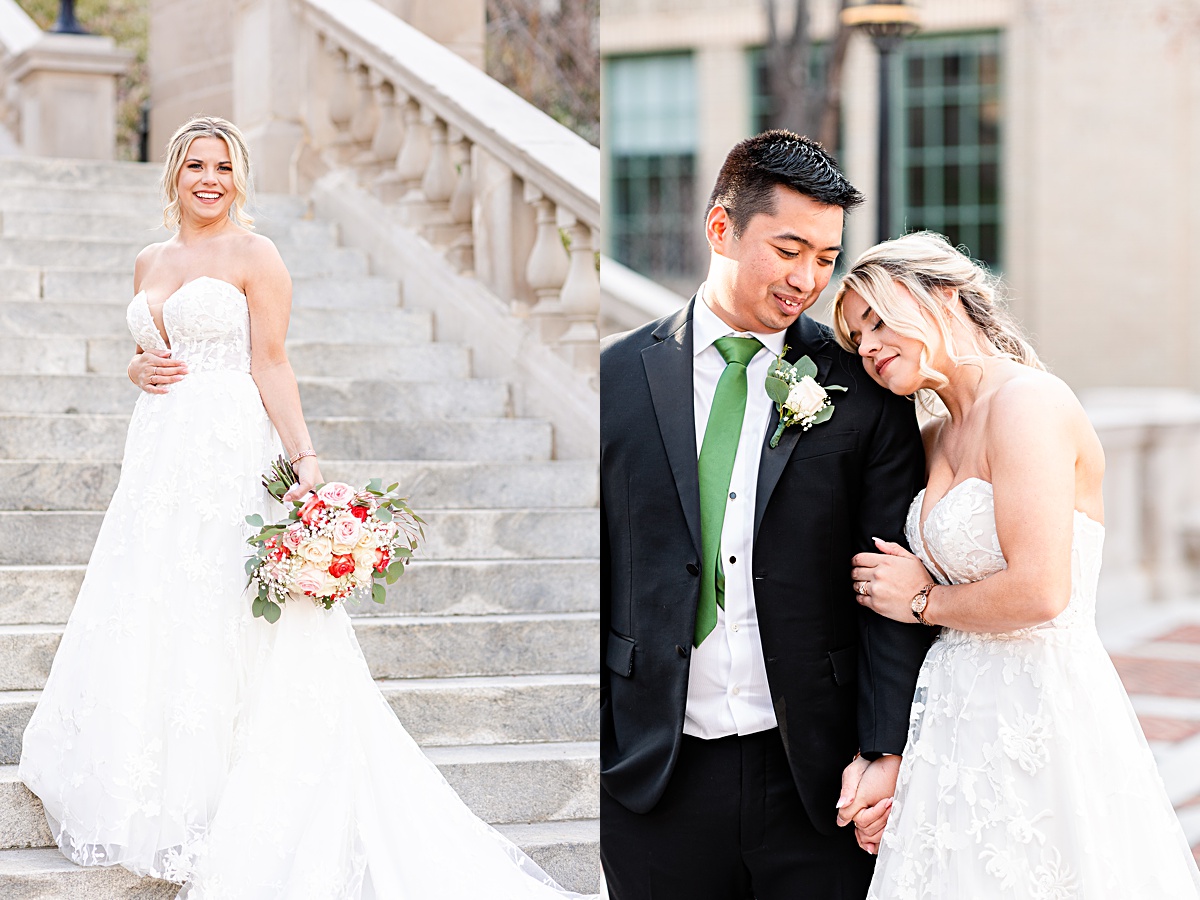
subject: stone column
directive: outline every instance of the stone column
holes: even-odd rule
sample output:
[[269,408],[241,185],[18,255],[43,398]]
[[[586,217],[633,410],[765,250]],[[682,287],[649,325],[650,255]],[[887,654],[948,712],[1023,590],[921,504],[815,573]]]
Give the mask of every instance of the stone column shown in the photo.
[[292,163],[305,135],[302,115],[306,90],[307,62],[301,49],[309,45],[304,39],[303,24],[286,0],[239,0],[234,12],[233,81],[234,119],[244,135],[250,150],[257,190],[268,192],[290,192]]
[[132,60],[132,53],[117,49],[112,37],[45,33],[11,63],[9,81],[18,85],[20,116],[20,142],[24,153],[34,156],[98,159],[113,159],[115,150],[116,78],[126,71]]

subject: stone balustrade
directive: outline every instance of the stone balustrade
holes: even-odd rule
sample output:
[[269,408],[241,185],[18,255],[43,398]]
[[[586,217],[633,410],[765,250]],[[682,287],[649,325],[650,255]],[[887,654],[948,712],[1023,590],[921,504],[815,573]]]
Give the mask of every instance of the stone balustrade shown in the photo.
[[117,49],[112,38],[104,36],[43,33],[14,0],[0,0],[0,154],[95,159],[113,159],[116,141],[116,80],[132,63],[131,53]]
[[[459,271],[483,283],[543,343],[581,372],[593,373],[598,366],[600,288],[596,262],[600,223],[599,151],[463,59],[369,0],[246,0],[244,44],[265,40],[287,49],[268,51],[266,63],[247,67],[246,78],[258,79],[253,90],[240,91],[235,71],[235,105],[240,94],[255,94],[255,107],[235,110],[256,158],[259,189],[303,191],[332,169],[347,169],[389,208],[393,222],[418,232]],[[272,87],[261,89],[264,74]]]
[[1105,555],[1100,587],[1100,603],[1111,608],[1144,601],[1174,600],[1200,595],[1200,396],[1180,389],[1093,389],[1080,396],[1105,449],[1106,467],[1104,487],[1106,530]]

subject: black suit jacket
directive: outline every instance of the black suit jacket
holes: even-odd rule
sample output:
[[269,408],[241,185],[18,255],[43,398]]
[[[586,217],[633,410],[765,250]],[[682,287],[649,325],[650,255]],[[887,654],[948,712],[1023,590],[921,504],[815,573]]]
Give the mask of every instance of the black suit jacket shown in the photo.
[[[774,411],[763,441],[756,496],[753,566],[755,600],[770,692],[795,783],[813,825],[824,834],[834,832],[841,771],[860,747],[866,754],[903,751],[916,675],[933,634],[931,628],[893,622],[866,610],[855,601],[849,570],[853,553],[873,549],[872,536],[901,542],[907,506],[924,481],[923,452],[912,403],[880,389],[865,373],[858,358],[842,350],[825,327],[802,315],[786,333],[789,362],[808,354],[817,365],[819,383],[847,386],[848,393],[833,392],[834,416],[806,432],[790,426],[774,450],[767,445],[779,419]],[[668,784],[681,743],[701,562],[700,513],[693,403],[691,304],[677,313],[604,342],[601,357],[601,777],[608,794],[636,813],[652,810]]]

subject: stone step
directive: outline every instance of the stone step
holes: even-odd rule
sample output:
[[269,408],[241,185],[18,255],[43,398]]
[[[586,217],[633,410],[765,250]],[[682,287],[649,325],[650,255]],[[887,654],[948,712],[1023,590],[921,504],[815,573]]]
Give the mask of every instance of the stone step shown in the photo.
[[[599,567],[597,559],[537,559],[533,560],[481,560],[451,561],[417,560],[394,585],[387,586],[387,600],[383,605],[370,601],[349,605],[351,616],[464,615],[541,612],[584,612],[598,609]],[[0,567],[0,624],[53,624],[66,622],[79,591],[85,569],[84,565],[20,565]]]
[[[106,238],[117,234],[144,239],[147,243],[165,241],[172,235],[161,223],[161,216],[111,212],[91,212],[68,209],[40,208],[20,209],[0,201],[0,237]],[[262,217],[256,221],[254,230],[269,237],[274,241],[315,248],[338,246],[338,229],[336,223],[302,219]]]
[[[502,462],[424,461],[415,462],[322,460],[322,474],[328,480],[363,486],[380,473],[388,472],[389,483],[398,482],[408,499],[422,508],[491,508],[588,507],[598,503],[598,480],[594,465],[588,461]],[[0,510],[106,510],[121,470],[118,462],[0,460]]]
[[[385,680],[377,684],[409,734],[422,746],[579,741],[595,740],[598,733],[598,681],[595,675],[570,674],[564,675],[502,676]],[[0,766],[19,763],[22,735],[42,692],[28,689],[24,691],[0,691]]]
[[[420,560],[513,559],[587,559],[599,556],[598,512],[594,509],[435,510],[420,508],[416,510],[426,522],[425,541],[419,551]],[[64,565],[87,564],[104,514],[97,511],[0,511],[0,565]]]
[[[305,416],[311,436],[320,456],[335,459],[449,459],[491,461],[545,460],[551,457],[551,428],[548,422],[526,419],[421,420],[396,421],[374,418]],[[129,416],[77,414],[0,414],[0,459],[44,459],[109,460],[122,458]]]
[[[599,645],[596,613],[545,613],[480,616],[423,616],[355,617],[354,628],[373,677],[382,679],[561,674],[576,672],[582,665],[595,672]],[[60,625],[0,625],[0,691],[41,690],[65,626]]]
[[[374,310],[368,315],[357,315],[335,308],[298,307],[293,309],[288,326],[288,338],[293,341],[327,341],[336,336],[337,340],[369,344],[410,345],[431,342],[433,333],[432,316],[429,312],[394,308]],[[123,338],[127,346],[131,339],[126,320],[127,301],[116,303],[73,303],[30,300],[5,302],[0,299],[0,335],[62,339],[77,336],[92,338],[107,336]]]
[[5,157],[0,160],[0,184],[6,188],[23,184],[68,189],[95,189],[97,185],[105,185],[108,189],[133,188],[142,191],[157,191],[162,171],[161,166],[154,164],[113,161],[62,159],[43,157]]
[[[166,900],[173,900],[179,889],[178,885],[147,878],[139,878],[119,866],[82,868],[68,861],[57,849],[0,850],[0,895],[7,900]],[[497,829],[515,843],[565,889],[584,893],[596,893],[599,889],[600,880],[598,819],[545,823],[501,825]]]
[[[56,265],[38,267],[25,265],[7,266],[0,264],[0,300],[119,304],[123,310],[134,296],[132,267]],[[313,275],[293,271],[293,310],[310,307],[315,308],[358,311],[360,315],[369,316],[371,310],[393,309],[401,303],[400,285],[396,280],[362,275]]]
[[[352,378],[421,382],[469,378],[471,373],[470,350],[461,344],[422,343],[404,347],[360,343],[288,340],[286,344],[288,357],[296,373],[309,376]],[[40,374],[80,374],[79,364],[85,367],[82,371],[103,374],[125,374],[134,348],[134,339],[127,335],[120,337],[77,338],[39,337],[0,338],[0,370],[10,374],[33,372]]]
[[[419,420],[461,418],[495,419],[508,417],[510,409],[510,394],[507,384],[495,380],[473,379],[413,383],[400,387],[393,381],[299,376],[298,381],[304,413],[310,417],[373,417],[396,420]],[[125,375],[101,375],[90,373],[79,375],[0,375],[0,413],[33,414],[116,414],[128,416],[140,394]]]
[[[96,238],[27,238],[5,237],[0,242],[0,266],[44,267],[67,266],[123,269],[131,273],[137,254],[151,241],[143,240],[119,240]],[[335,275],[339,277],[369,275],[367,255],[357,248],[337,247],[316,248],[280,242],[277,247],[292,276]]]
[[[16,177],[8,180],[0,173],[0,209],[38,209],[72,211],[78,213],[100,213],[139,217],[145,221],[148,229],[160,227],[162,220],[162,205],[156,176],[148,185],[102,186],[62,183],[40,178]],[[280,194],[256,194],[246,209],[253,216],[256,230],[269,224],[305,218],[310,213],[308,201],[302,197]]]
[[[429,748],[427,754],[474,814],[492,824],[506,824],[593,819],[598,816],[599,792],[598,744],[591,742]],[[53,847],[53,839],[46,824],[40,801],[19,781],[16,766],[0,766],[0,850]]]

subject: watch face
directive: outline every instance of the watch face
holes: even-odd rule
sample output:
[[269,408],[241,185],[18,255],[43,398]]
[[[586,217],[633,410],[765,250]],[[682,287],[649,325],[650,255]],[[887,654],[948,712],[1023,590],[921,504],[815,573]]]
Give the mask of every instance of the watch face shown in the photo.
[[912,611],[919,613],[923,613],[927,605],[928,599],[927,594],[922,593],[913,598],[912,605]]

